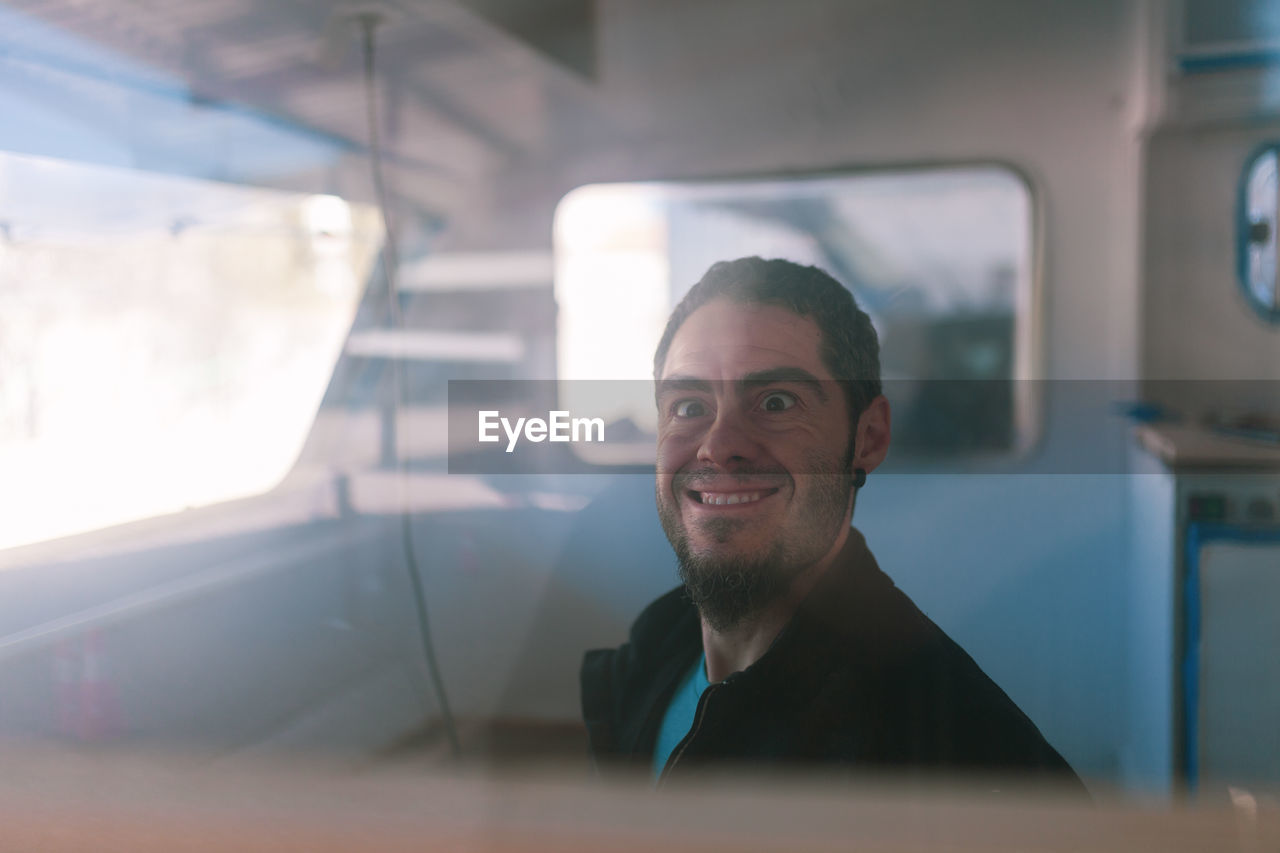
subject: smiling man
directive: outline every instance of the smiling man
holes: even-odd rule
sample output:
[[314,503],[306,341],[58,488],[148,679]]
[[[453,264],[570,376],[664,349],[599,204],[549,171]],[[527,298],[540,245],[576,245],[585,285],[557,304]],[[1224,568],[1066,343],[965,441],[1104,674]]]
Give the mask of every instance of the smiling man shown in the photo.
[[848,291],[823,271],[780,260],[743,259],[715,264],[672,312],[653,362],[659,414],[656,497],[661,524],[676,554],[682,585],[646,607],[621,649],[588,652],[582,670],[583,707],[592,753],[600,761],[615,759],[649,768],[659,782],[703,768],[749,763],[754,769],[822,765],[859,774],[892,770],[1032,776],[1080,785],[1066,763],[1000,688],[883,574],[851,522],[858,490],[889,453],[891,406],[881,393],[877,334]]

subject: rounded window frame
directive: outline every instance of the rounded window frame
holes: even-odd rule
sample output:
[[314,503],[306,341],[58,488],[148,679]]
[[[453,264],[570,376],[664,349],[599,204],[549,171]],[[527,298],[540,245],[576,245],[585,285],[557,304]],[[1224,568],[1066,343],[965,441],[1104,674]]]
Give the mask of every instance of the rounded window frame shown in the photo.
[[[1280,181],[1280,139],[1263,143],[1253,148],[1246,157],[1238,180],[1235,204],[1236,262],[1236,284],[1247,306],[1260,319],[1272,326],[1280,325],[1280,288],[1277,288],[1278,297],[1274,305],[1269,306],[1260,301],[1255,294],[1250,280],[1249,253],[1251,244],[1250,231],[1254,223],[1249,216],[1249,185],[1258,161],[1269,154],[1273,154],[1277,159],[1278,179]],[[1271,242],[1275,248],[1277,260],[1277,277],[1280,278],[1280,194],[1277,194],[1276,213],[1271,222]]]

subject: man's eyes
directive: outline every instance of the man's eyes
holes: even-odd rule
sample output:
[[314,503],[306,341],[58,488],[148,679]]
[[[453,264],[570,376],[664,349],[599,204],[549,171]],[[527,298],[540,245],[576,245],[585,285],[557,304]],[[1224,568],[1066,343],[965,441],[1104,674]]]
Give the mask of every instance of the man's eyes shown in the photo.
[[763,410],[773,412],[779,412],[787,410],[791,408],[797,404],[797,398],[793,395],[787,392],[779,391],[774,391],[769,393],[762,398],[760,406]]
[[701,401],[694,399],[686,399],[675,402],[672,407],[672,412],[675,417],[680,418],[690,418],[699,417],[707,413],[706,407]]
[[[794,394],[783,391],[774,391],[761,396],[757,407],[764,412],[782,412],[790,409],[797,405],[798,399]],[[701,417],[709,413],[709,408],[703,401],[691,398],[675,401],[670,410],[672,416],[679,419],[687,419]]]

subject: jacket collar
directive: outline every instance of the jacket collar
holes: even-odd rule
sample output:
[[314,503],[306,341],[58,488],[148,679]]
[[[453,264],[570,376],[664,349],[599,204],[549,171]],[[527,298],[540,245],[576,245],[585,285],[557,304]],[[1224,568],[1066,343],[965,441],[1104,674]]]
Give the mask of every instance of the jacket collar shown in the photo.
[[[874,667],[881,662],[880,651],[900,653],[911,645],[912,621],[894,602],[907,600],[880,570],[860,531],[851,527],[845,544],[828,571],[819,579],[765,654],[748,668],[725,679],[741,692],[776,695],[783,688],[793,696],[813,696],[835,669],[848,666],[851,659]],[[620,732],[620,740],[630,751],[648,753],[657,724],[679,679],[702,653],[699,613],[680,587],[663,596],[638,620],[631,639],[636,656],[634,673],[645,687],[635,707],[641,709]]]
[[774,691],[782,684],[797,695],[811,695],[837,666],[848,666],[850,649],[876,644],[883,627],[886,595],[895,589],[888,577],[881,572],[862,535],[856,528],[851,528],[844,546],[828,570],[818,580],[764,655],[746,669],[730,678],[749,690]]

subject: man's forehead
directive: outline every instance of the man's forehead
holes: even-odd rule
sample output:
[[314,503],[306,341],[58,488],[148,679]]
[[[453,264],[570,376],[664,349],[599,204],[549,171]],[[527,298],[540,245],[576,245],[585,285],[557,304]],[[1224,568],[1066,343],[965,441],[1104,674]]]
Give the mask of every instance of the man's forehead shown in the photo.
[[675,334],[665,360],[663,376],[695,377],[713,380],[737,380],[748,374],[779,368],[800,368],[819,378],[830,378],[820,354],[821,333],[815,322],[781,307],[768,305],[745,305],[718,298],[692,312]]

